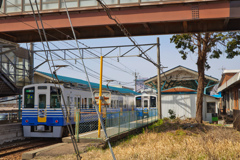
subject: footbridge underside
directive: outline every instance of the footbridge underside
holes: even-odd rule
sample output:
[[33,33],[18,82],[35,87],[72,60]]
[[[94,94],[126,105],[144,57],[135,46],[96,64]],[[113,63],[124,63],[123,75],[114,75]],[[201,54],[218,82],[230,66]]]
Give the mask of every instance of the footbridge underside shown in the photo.
[[[220,0],[174,0],[167,0],[143,1],[139,0],[135,3],[120,3],[124,0],[116,0],[116,4],[107,5],[112,9],[113,18],[115,15],[119,20],[129,31],[134,36],[183,33],[200,32],[227,31],[240,30],[240,1]],[[75,0],[78,7],[73,8],[69,7],[71,19],[78,39],[113,37],[119,37],[124,36],[120,29],[116,26],[115,22],[109,19],[99,4],[93,4],[97,6],[86,6],[82,5],[80,0]],[[15,5],[10,5],[13,9],[17,4],[20,9],[16,10],[9,10],[8,0],[5,0],[0,17],[0,38],[15,42],[27,42],[40,41],[35,20],[29,7],[29,0],[24,4],[24,0]],[[55,1],[57,8],[46,7],[45,0],[41,0],[39,4],[40,11],[44,23],[44,27],[48,35],[48,40],[62,40],[71,39],[72,35],[68,18],[62,5],[59,0]],[[52,2],[48,2],[50,6]],[[26,6],[21,8],[21,6]]]

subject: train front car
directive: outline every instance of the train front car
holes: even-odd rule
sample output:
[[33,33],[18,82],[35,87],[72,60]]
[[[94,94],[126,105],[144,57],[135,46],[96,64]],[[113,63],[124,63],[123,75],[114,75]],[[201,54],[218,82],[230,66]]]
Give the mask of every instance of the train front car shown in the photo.
[[135,95],[134,105],[135,103],[138,118],[149,118],[147,117],[151,116],[149,117],[154,116],[156,115],[152,115],[156,113],[151,110],[156,109],[157,101],[157,96],[153,94],[148,94],[144,93],[144,94],[136,96]]
[[[22,113],[22,121],[24,137],[45,137],[58,138],[62,137],[64,122],[63,116],[60,103],[62,98],[60,92],[60,88],[55,88],[55,84],[49,84],[45,83],[43,84],[36,84],[25,86],[23,89]],[[64,87],[60,86],[63,92]]]

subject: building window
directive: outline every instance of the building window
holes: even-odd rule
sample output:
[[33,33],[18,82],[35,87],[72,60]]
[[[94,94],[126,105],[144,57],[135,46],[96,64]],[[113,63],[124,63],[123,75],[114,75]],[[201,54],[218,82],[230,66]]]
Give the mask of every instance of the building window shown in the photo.
[[215,102],[207,102],[207,113],[216,113],[215,110]]
[[238,109],[240,109],[240,88],[238,91]]

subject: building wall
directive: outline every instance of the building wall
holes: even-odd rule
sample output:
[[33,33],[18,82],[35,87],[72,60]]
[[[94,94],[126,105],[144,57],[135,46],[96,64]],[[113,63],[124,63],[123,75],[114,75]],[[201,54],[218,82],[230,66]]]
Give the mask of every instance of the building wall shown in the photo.
[[47,79],[45,77],[35,74],[34,75],[34,83],[44,83]]
[[226,112],[231,115],[233,114],[233,110],[239,110],[240,108],[240,84],[236,85],[235,86],[230,88],[230,87],[223,92],[222,91],[223,98],[222,102],[223,104],[223,108],[226,108]]
[[222,85],[236,74],[237,73],[226,73],[224,78],[221,84],[220,83],[220,87]]

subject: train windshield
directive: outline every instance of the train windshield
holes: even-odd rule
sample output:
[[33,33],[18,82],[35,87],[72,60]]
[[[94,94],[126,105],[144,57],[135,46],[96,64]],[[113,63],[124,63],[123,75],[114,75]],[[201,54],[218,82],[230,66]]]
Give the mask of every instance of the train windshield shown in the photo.
[[53,87],[51,87],[50,94],[50,108],[60,108],[61,97],[61,93],[59,88]]
[[136,98],[136,107],[142,107],[141,104],[141,96],[137,97]]
[[150,96],[150,107],[156,107],[156,97],[152,96]]
[[24,108],[34,108],[34,91],[35,91],[34,87],[30,87],[32,88],[26,88],[24,92],[25,92],[24,95],[25,96],[24,99]]

